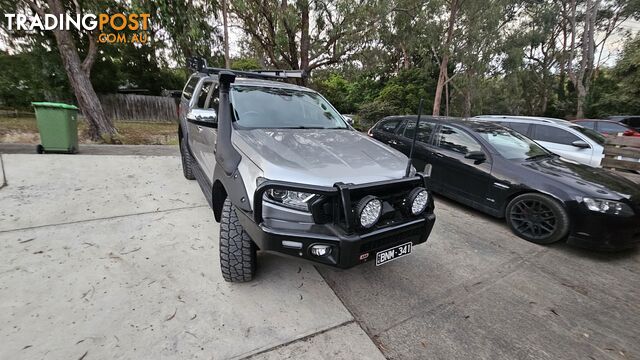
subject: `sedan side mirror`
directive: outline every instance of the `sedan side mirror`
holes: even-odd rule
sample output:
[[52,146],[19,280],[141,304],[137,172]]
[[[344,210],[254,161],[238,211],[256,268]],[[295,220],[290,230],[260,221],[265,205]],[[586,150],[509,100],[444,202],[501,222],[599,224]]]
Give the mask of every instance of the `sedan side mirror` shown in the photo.
[[465,157],[466,159],[470,159],[475,161],[478,163],[482,162],[486,160],[486,155],[481,151],[471,151],[467,153],[466,153]]
[[572,142],[572,145],[579,148],[590,148],[591,146],[587,143],[585,141],[579,140],[575,140],[577,141]]
[[633,136],[635,135],[635,131],[634,131],[630,129],[628,130],[627,130],[623,132],[623,136]]

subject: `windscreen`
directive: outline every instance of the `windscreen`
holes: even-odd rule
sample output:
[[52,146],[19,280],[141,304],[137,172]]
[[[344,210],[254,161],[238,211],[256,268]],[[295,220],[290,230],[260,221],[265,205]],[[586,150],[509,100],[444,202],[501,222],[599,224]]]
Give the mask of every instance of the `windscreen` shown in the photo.
[[474,130],[494,148],[499,154],[508,159],[513,160],[522,160],[551,155],[548,151],[538,145],[533,141],[522,135],[512,130],[493,126],[489,127],[479,127]]
[[303,129],[307,128],[318,129],[347,129],[347,125],[340,114],[319,94],[309,91],[269,87],[236,85],[232,87],[231,98],[236,125],[242,128],[294,128]]

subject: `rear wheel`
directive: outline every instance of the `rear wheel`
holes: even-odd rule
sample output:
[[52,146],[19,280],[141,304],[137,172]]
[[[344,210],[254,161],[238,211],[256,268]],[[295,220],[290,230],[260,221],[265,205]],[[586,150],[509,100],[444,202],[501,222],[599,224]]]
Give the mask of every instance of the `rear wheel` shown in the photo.
[[230,282],[247,282],[253,279],[257,265],[257,261],[256,246],[248,235],[244,230],[237,217],[237,215],[228,197],[224,202],[220,225],[219,245],[221,270],[224,280]]
[[550,244],[558,241],[562,239],[567,235],[569,228],[569,219],[566,210],[554,199],[546,195],[533,193],[516,196],[507,206],[505,216],[508,224],[513,232],[520,237],[531,242],[539,244]]
[[186,139],[182,138],[180,140],[180,148],[182,165],[184,177],[189,180],[195,179],[193,172],[193,159],[190,154],[186,143]]

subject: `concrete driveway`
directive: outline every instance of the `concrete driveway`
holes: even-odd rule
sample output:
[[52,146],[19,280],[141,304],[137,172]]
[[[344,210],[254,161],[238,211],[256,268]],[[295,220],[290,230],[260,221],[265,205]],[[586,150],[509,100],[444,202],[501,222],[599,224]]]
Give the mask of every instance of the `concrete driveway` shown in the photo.
[[369,263],[346,272],[261,253],[258,277],[253,283],[229,285],[222,280],[218,267],[217,242],[218,228],[196,183],[183,180],[178,157],[122,156],[2,155],[8,186],[0,190],[0,246],[3,258],[0,268],[0,358],[81,358],[86,359],[117,358],[240,358],[383,359],[479,359],[640,359],[639,251],[603,254],[573,249],[561,244],[542,248],[514,237],[502,222],[438,197],[437,222],[428,244],[414,247],[412,256],[377,267]]
[[178,157],[31,155],[2,155],[8,185],[0,191],[0,246],[3,260],[0,269],[0,359],[95,359],[122,358],[133,359],[186,358],[227,359],[255,355],[259,358],[280,358],[289,354],[307,353],[318,359],[384,358],[311,264],[293,260],[284,261],[276,256],[260,256],[260,272],[255,282],[247,284],[228,284],[223,281],[218,266],[217,238],[218,228],[197,184],[183,179]]

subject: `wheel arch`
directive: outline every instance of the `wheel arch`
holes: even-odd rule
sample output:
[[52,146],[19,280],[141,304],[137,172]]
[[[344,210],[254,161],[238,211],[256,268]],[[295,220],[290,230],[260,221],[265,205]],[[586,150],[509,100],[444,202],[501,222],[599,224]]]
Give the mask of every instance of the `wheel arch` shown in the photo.
[[521,190],[514,192],[506,197],[501,208],[500,213],[502,217],[506,217],[506,211],[509,203],[515,198],[521,195],[528,194],[536,194],[545,195],[557,201],[563,209],[564,208],[568,213],[569,210],[566,205],[564,200],[557,196],[549,192],[544,191],[536,189],[521,189]]
[[224,203],[227,197],[227,192],[224,186],[221,181],[217,179],[214,182],[212,189],[212,200],[214,216],[216,221],[220,222],[222,214]]

